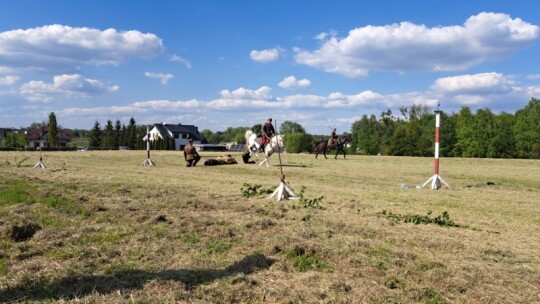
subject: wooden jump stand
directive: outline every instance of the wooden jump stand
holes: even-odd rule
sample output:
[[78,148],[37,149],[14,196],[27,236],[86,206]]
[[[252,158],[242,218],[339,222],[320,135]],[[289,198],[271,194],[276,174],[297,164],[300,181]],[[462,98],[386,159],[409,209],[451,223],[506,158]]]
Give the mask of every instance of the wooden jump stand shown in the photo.
[[151,160],[150,155],[150,139],[149,132],[149,128],[147,125],[147,134],[146,138],[147,144],[147,158],[142,164],[142,166],[156,166],[155,162]]
[[[279,145],[279,140],[278,142],[278,155],[280,166],[280,183],[278,187],[275,190],[269,197],[270,198],[271,198],[277,195],[277,201],[280,201],[282,199],[298,199],[298,197],[289,186],[286,185],[285,180],[285,175],[283,174],[283,170],[282,163],[280,155],[281,148]],[[277,120],[276,122],[275,121],[277,127]]]

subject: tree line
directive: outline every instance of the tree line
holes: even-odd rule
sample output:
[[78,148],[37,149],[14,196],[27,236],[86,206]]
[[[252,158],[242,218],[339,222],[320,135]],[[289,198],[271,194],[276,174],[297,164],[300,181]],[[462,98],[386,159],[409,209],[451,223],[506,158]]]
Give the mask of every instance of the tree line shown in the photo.
[[[440,140],[440,155],[450,157],[507,158],[540,158],[540,100],[532,98],[524,108],[519,110],[514,114],[503,112],[497,115],[487,108],[482,108],[473,113],[469,107],[462,107],[458,113],[441,113]],[[379,118],[365,115],[352,125],[353,144],[352,149],[358,153],[372,155],[415,156],[433,156],[435,116],[426,106],[414,106],[400,108],[401,117],[394,117],[390,110],[383,112]]]
[[89,138],[88,145],[95,148],[108,149],[117,149],[120,147],[125,147],[129,149],[146,149],[146,144],[142,139],[146,134],[147,130],[147,126],[143,125],[137,125],[135,119],[131,117],[127,126],[117,119],[114,123],[110,119],[106,122],[103,129],[98,121],[95,122],[93,128],[88,132],[78,130],[79,136],[84,135]]

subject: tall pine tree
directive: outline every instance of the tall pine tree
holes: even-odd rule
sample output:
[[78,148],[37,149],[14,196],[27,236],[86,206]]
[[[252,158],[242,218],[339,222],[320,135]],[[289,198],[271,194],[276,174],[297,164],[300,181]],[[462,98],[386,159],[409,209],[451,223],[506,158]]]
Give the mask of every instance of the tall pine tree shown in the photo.
[[100,125],[98,121],[96,121],[92,130],[91,131],[90,136],[90,140],[89,145],[92,147],[100,147],[101,145],[102,135],[102,131]]
[[55,113],[51,112],[49,115],[48,133],[47,138],[50,147],[58,147],[59,144],[58,129]]
[[114,129],[113,124],[111,120],[108,120],[104,129],[101,143],[101,147],[107,149],[113,149],[114,147]]

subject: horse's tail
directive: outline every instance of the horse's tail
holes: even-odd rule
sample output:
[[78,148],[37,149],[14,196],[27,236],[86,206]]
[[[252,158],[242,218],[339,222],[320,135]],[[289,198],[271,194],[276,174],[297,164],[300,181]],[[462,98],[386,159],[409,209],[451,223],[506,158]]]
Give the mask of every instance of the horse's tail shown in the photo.
[[249,144],[249,139],[253,133],[251,130],[247,130],[245,134],[246,144]]

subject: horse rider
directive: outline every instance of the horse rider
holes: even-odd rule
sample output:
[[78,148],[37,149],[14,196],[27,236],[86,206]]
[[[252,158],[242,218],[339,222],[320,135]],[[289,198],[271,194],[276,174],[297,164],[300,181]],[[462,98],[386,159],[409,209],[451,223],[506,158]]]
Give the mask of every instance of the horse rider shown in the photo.
[[332,128],[331,137],[328,142],[329,145],[332,146],[338,143],[338,137],[336,133],[336,128]]
[[263,152],[267,143],[269,143],[271,139],[275,134],[276,133],[273,125],[272,124],[272,118],[268,118],[267,120],[262,127],[261,149]]
[[193,140],[194,139],[190,138],[188,139],[188,143],[184,148],[184,155],[186,163],[186,167],[194,167],[201,158],[193,145]]

